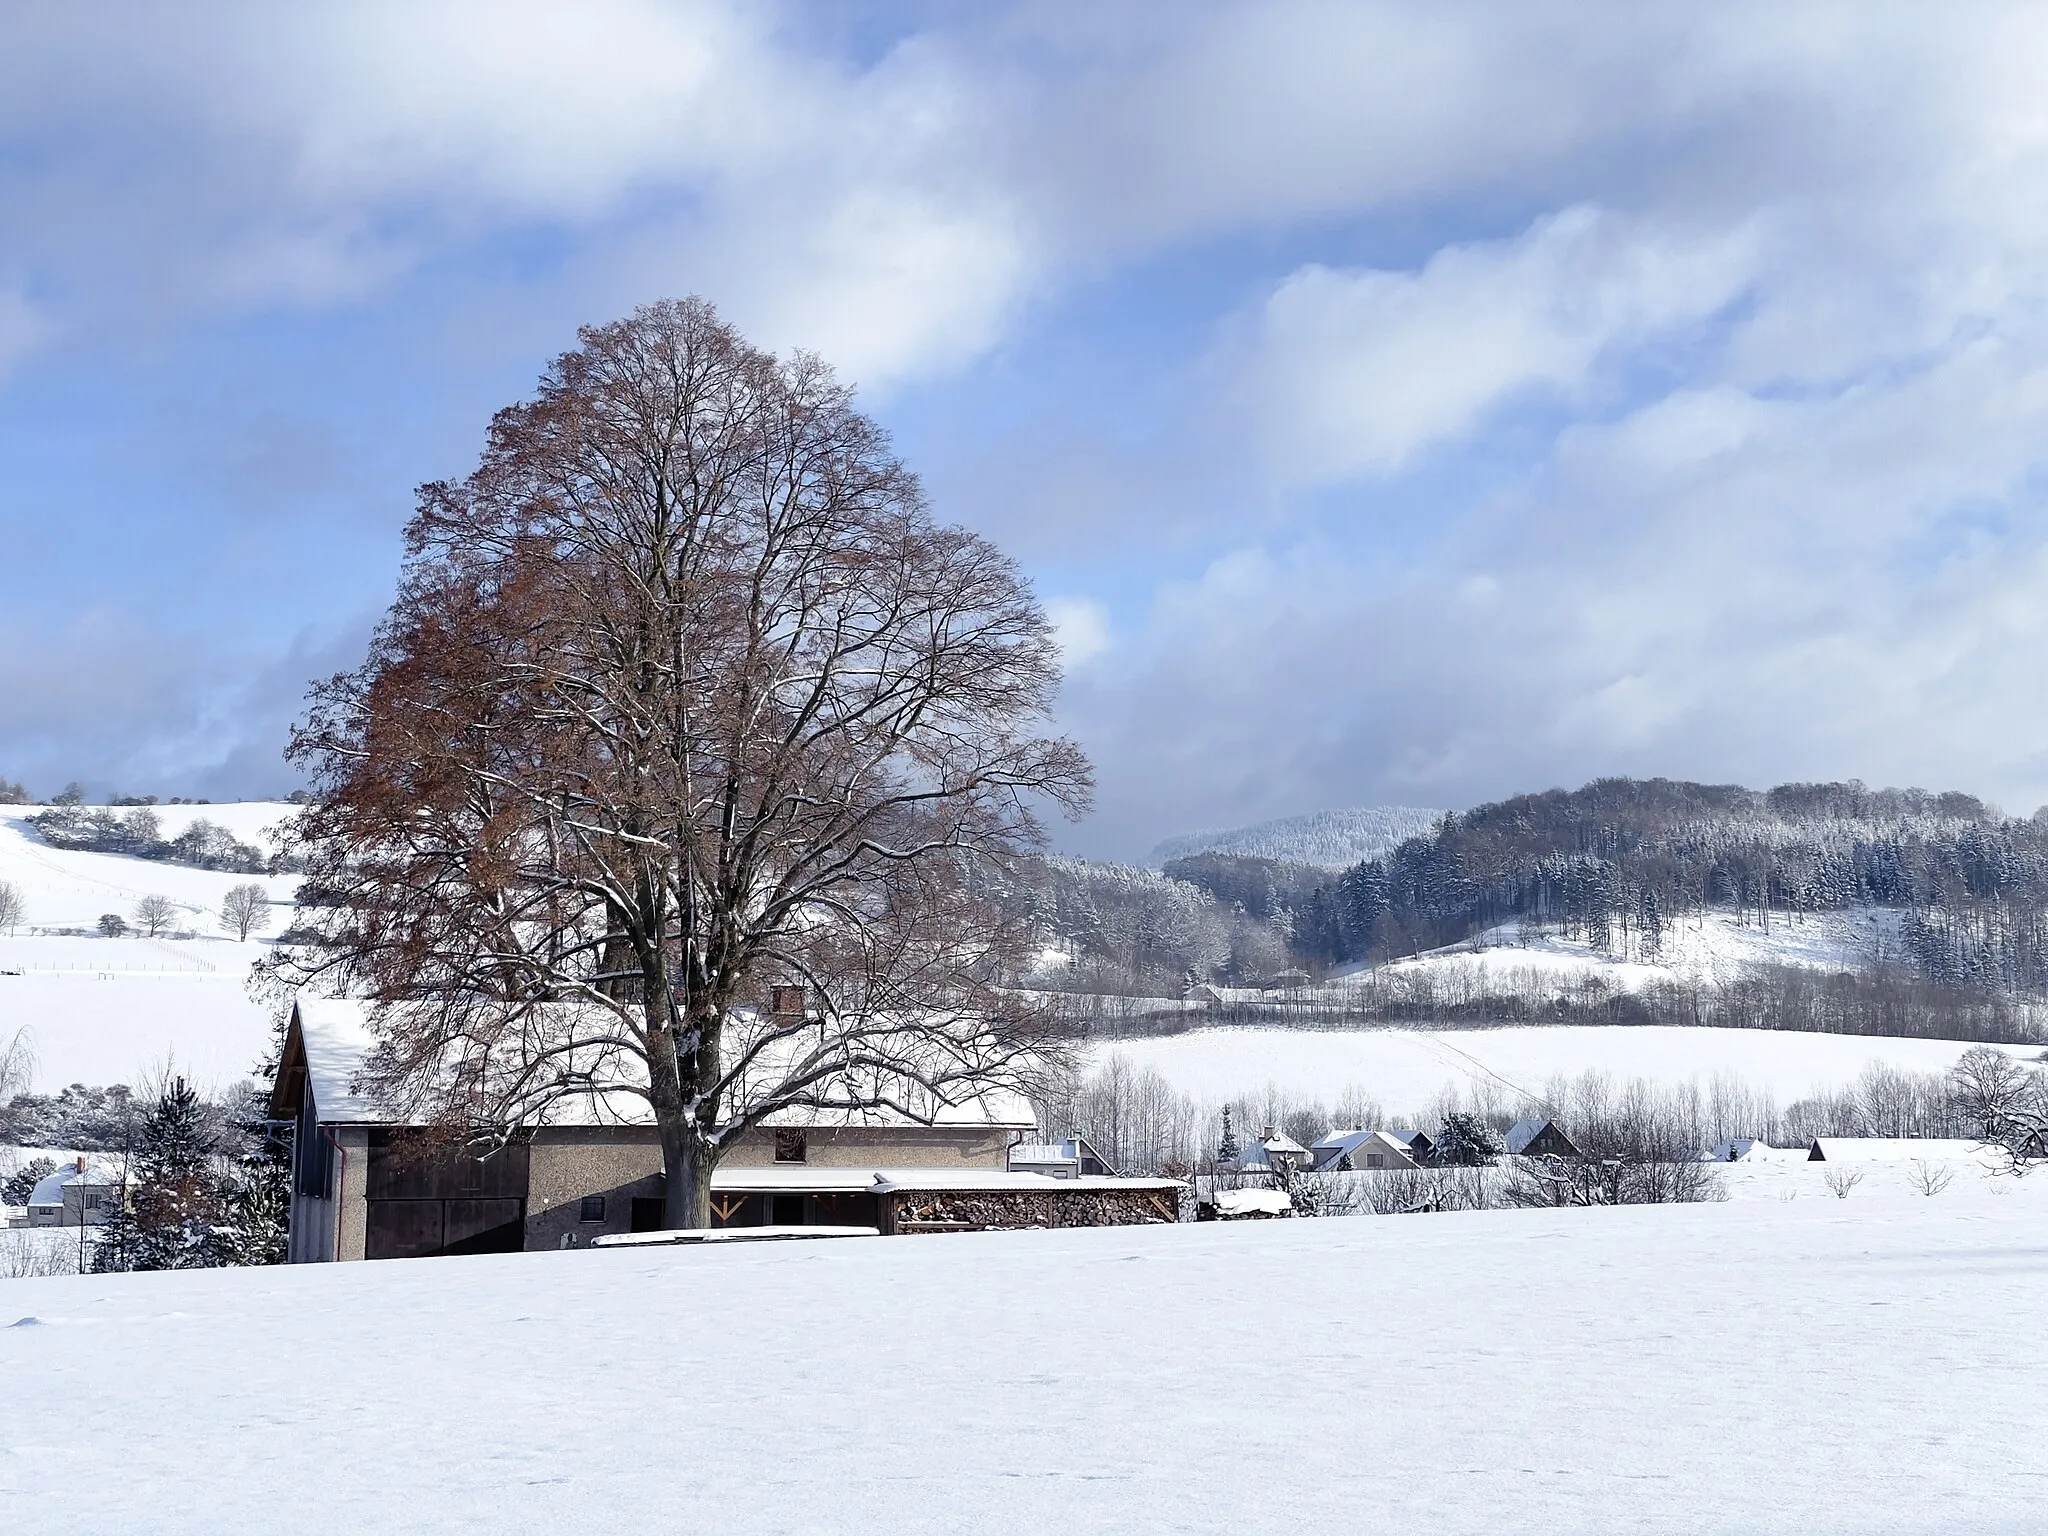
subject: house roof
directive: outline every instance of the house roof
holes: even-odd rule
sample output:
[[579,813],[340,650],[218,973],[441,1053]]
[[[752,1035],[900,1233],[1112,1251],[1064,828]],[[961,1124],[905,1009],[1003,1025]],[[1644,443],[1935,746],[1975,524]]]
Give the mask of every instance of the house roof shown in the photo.
[[[303,994],[296,1000],[273,1100],[273,1114],[297,1113],[289,1084],[300,1066],[321,1124],[404,1124],[405,1115],[357,1088],[364,1068],[377,1043],[370,1024],[370,1005],[360,1000],[324,998]],[[1037,1119],[1027,1099],[1009,1088],[993,1087],[943,1100],[906,1078],[882,1085],[892,1103],[880,1107],[846,1106],[795,1107],[774,1112],[759,1122],[770,1127],[838,1128],[935,1126],[1022,1130],[1034,1129]],[[621,1074],[619,1091],[599,1090],[559,1102],[548,1112],[547,1125],[653,1125],[652,1109]],[[848,1090],[848,1099],[873,1096]]]
[[1516,1121],[1506,1134],[1503,1145],[1506,1152],[1511,1155],[1518,1154],[1539,1137],[1547,1129],[1552,1128],[1552,1121],[1543,1117],[1531,1117]]
[[90,1188],[111,1188],[121,1186],[125,1181],[118,1163],[102,1159],[88,1159],[86,1170],[81,1174],[74,1164],[42,1178],[35,1186],[27,1202],[29,1206],[58,1206],[64,1203],[66,1189],[75,1184]]
[[1808,1156],[1813,1161],[1908,1161],[1979,1156],[1985,1154],[1984,1144],[1973,1140],[1925,1138],[1826,1138],[1816,1138],[1810,1145]]
[[1093,1190],[1169,1190],[1183,1187],[1175,1180],[1093,1176],[1069,1178],[991,1168],[817,1167],[787,1164],[719,1167],[712,1176],[711,1189],[719,1193],[787,1192],[792,1193],[886,1193],[908,1191],[1033,1191],[1059,1193]]
[[1312,1149],[1318,1167],[1323,1168],[1352,1156],[1369,1144],[1375,1143],[1402,1157],[1413,1156],[1411,1141],[1403,1138],[1414,1133],[1400,1133],[1381,1130],[1354,1130],[1318,1140]]

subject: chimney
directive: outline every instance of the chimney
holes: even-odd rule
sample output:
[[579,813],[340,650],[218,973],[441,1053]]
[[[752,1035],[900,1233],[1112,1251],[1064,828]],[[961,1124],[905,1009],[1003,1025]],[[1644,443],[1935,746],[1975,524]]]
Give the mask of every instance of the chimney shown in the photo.
[[86,1158],[83,1154],[76,1157],[75,1165],[76,1173],[82,1176],[86,1170]]
[[1264,1128],[1262,1140],[1269,1141],[1275,1139],[1278,1133],[1278,1127],[1269,1125]]

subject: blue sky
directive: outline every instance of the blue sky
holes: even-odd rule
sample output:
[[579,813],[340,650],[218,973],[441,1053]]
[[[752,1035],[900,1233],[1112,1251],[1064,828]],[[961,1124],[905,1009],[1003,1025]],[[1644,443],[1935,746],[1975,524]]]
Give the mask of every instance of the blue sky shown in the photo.
[[664,295],[703,293],[763,344],[819,350],[857,384],[948,516],[985,530],[1024,560],[1069,644],[1063,719],[1097,760],[1101,806],[1064,844],[1125,856],[1174,831],[1356,803],[1451,805],[1617,772],[1768,782],[1824,776],[1969,789],[2024,812],[2048,798],[2048,465],[2048,17],[2031,7],[1170,4],[789,7],[594,0],[577,5],[355,4],[14,7],[0,21],[0,775],[54,788],[226,796],[288,787],[278,751],[308,677],[351,664],[390,591],[412,485],[468,467],[491,409],[520,396],[576,329]]

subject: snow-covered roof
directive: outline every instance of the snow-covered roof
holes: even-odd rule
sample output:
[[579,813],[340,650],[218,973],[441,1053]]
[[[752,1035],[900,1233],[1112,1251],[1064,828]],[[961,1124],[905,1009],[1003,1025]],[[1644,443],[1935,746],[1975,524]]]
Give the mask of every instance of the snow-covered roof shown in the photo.
[[1084,1190],[1179,1189],[1177,1180],[1090,1176],[1078,1178],[1057,1178],[1044,1174],[988,1168],[823,1167],[789,1164],[722,1166],[712,1175],[711,1188],[717,1192],[887,1193],[901,1191],[1018,1191],[1069,1192]]
[[1401,1132],[1354,1130],[1327,1137],[1317,1142],[1311,1150],[1315,1158],[1315,1167],[1326,1169],[1348,1157],[1353,1158],[1355,1167],[1358,1152],[1370,1145],[1375,1145],[1393,1155],[1404,1158],[1413,1157],[1412,1137],[1417,1133]]
[[[370,1026],[370,1005],[362,1000],[325,998],[302,994],[295,1003],[295,1015],[304,1045],[307,1075],[319,1121],[337,1124],[391,1124],[400,1118],[387,1104],[357,1090],[356,1083],[377,1042]],[[891,1096],[926,1111],[918,1115],[897,1107],[796,1107],[771,1113],[759,1123],[772,1128],[900,1128],[929,1126],[1027,1130],[1036,1127],[1036,1116],[1028,1100],[1011,1088],[990,1087],[942,1101],[907,1080]],[[548,1125],[652,1125],[652,1109],[638,1093],[598,1092],[562,1101],[549,1110]]]
[[1540,1116],[1517,1120],[1504,1137],[1504,1149],[1510,1155],[1518,1155],[1541,1135],[1553,1122]]
[[1207,1200],[1223,1217],[1238,1217],[1256,1215],[1281,1216],[1292,1211],[1292,1199],[1286,1192],[1275,1189],[1217,1190],[1208,1196]]
[[1816,1139],[1809,1147],[1809,1160],[1854,1162],[1873,1161],[1910,1161],[1983,1156],[1986,1149],[1981,1142],[1963,1139],[1913,1138],[1827,1138]]
[[61,1206],[64,1202],[64,1191],[75,1183],[90,1188],[118,1187],[125,1182],[118,1160],[88,1158],[84,1172],[80,1172],[74,1162],[38,1181],[27,1203],[30,1207],[45,1206]]

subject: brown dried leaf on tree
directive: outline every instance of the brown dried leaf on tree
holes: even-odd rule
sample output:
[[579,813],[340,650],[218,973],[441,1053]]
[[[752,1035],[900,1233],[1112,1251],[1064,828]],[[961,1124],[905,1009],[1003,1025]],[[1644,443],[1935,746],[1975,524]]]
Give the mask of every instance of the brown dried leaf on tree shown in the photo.
[[[361,669],[318,685],[291,751],[319,791],[297,830],[321,943],[292,950],[279,979],[341,987],[381,1004],[374,1087],[439,1118],[506,1127],[532,1123],[597,1087],[646,1099],[663,1136],[671,1226],[705,1224],[711,1170],[741,1130],[796,1105],[932,1116],[967,1093],[1025,1083],[1058,1045],[1005,988],[1029,939],[987,894],[1005,861],[1041,845],[1040,805],[1078,814],[1090,796],[1089,766],[1075,745],[1044,730],[1060,674],[1051,629],[1012,562],[981,537],[931,518],[917,482],[823,364],[802,353],[782,361],[751,348],[703,302],[689,299],[583,332],[529,401],[499,412],[475,474],[422,488],[399,593]],[[762,1006],[775,984],[805,985],[817,1006],[797,1017]]]

